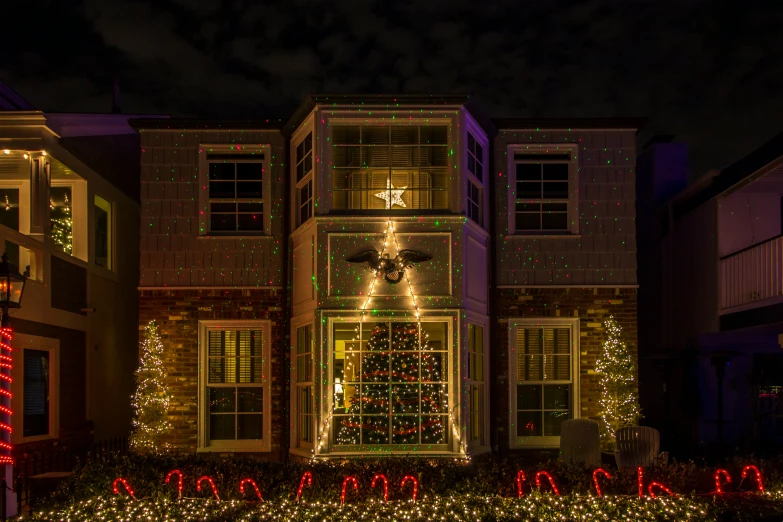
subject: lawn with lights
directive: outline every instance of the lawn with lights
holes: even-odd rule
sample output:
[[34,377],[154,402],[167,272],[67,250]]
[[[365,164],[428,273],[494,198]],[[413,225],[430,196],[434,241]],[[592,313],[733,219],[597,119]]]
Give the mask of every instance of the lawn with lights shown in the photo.
[[783,483],[780,462],[729,462],[719,469],[680,464],[621,473],[613,468],[590,469],[553,463],[477,461],[469,464],[419,459],[379,460],[357,462],[271,463],[242,458],[219,460],[196,457],[132,456],[81,466],[72,482],[63,486],[35,510],[34,520],[99,520],[110,521],[151,520],[242,520],[247,521],[320,520],[483,520],[779,520],[783,515]]

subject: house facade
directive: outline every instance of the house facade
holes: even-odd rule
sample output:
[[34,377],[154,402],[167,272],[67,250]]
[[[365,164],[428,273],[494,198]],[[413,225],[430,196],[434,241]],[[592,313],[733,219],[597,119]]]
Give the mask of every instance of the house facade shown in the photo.
[[138,137],[127,121],[128,115],[66,114],[39,112],[4,85],[0,85],[0,239],[10,263],[28,278],[19,308],[10,310],[9,326],[13,331],[11,422],[14,461],[28,455],[47,452],[54,446],[77,448],[89,446],[92,442],[126,435],[132,413],[127,398],[133,390],[133,372],[137,360],[138,290],[138,185],[134,182],[138,169]]
[[781,197],[783,193],[783,135],[778,135],[754,152],[719,171],[712,171],[688,185],[687,148],[682,144],[667,140],[650,144],[640,156],[639,164],[646,187],[640,187],[640,204],[650,209],[651,222],[639,228],[645,239],[645,253],[640,255],[650,263],[640,271],[643,281],[641,355],[647,375],[642,382],[642,401],[652,425],[667,426],[672,448],[692,454],[738,447],[758,452],[778,450],[783,442],[783,428],[780,395],[783,364],[783,326],[780,320],[783,290],[780,277]]
[[491,451],[557,447],[563,419],[596,415],[599,392],[594,370],[602,339],[602,319],[614,314],[624,328],[627,341],[635,354],[636,293],[634,180],[636,122],[617,120],[569,121],[489,120],[467,97],[314,95],[286,122],[252,121],[140,120],[133,122],[141,137],[142,189],[140,328],[154,318],[162,327],[169,383],[176,398],[169,416],[175,427],[166,441],[180,451],[253,452],[271,459],[421,454],[459,458]]

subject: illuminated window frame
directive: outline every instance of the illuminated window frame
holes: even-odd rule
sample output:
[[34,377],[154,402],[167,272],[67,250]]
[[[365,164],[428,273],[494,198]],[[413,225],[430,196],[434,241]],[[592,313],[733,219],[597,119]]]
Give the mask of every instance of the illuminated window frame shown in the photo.
[[[60,340],[58,339],[13,332],[13,338],[11,344],[14,349],[12,375],[12,394],[11,407],[14,412],[12,423],[14,427],[11,440],[12,444],[18,444],[59,438],[60,396],[59,384],[60,380]],[[48,351],[50,368],[49,375],[49,432],[43,435],[23,437],[23,428],[24,382],[24,353],[25,349]]]
[[[580,324],[578,318],[557,317],[553,318],[513,318],[509,319],[509,366],[508,370],[509,382],[509,443],[511,448],[552,448],[559,447],[560,441],[560,436],[540,436],[522,437],[517,434],[517,386],[519,382],[517,374],[519,352],[517,344],[517,329],[544,328],[568,328],[570,332],[570,379],[566,381],[547,380],[543,381],[529,381],[529,384],[571,384],[571,419],[579,418],[581,410],[580,395],[580,354],[579,350],[580,334]],[[541,411],[545,411],[543,395]]]
[[314,191],[315,147],[313,131],[309,130],[292,149],[293,159],[292,163],[293,169],[292,175],[295,185],[295,222],[298,227],[314,216]]

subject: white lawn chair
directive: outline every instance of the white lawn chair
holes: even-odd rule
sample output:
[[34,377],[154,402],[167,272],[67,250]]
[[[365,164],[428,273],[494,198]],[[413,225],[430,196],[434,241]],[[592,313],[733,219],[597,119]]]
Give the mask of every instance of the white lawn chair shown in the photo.
[[616,430],[616,449],[615,457],[618,468],[634,468],[653,465],[656,463],[660,452],[660,436],[658,430],[648,427],[627,427]]
[[572,419],[564,421],[561,428],[560,447],[560,460],[565,463],[572,464],[583,464],[591,467],[600,466],[601,460],[599,426],[598,422],[588,419]]

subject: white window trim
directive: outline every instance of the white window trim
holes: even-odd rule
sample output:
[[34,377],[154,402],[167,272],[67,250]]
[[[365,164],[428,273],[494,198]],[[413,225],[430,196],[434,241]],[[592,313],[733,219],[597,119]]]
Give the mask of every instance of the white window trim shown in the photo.
[[[87,182],[81,179],[67,180],[58,180],[52,179],[50,183],[50,189],[56,187],[69,187],[71,190],[72,232],[73,240],[72,253],[68,254],[59,250],[66,258],[73,257],[91,265],[89,257],[89,239],[90,235],[88,213],[90,212],[89,207],[94,203],[88,200],[88,192]],[[46,223],[47,229],[45,235],[51,239],[51,231],[48,229],[50,221]],[[47,211],[47,219],[51,219],[50,213]]]
[[[21,444],[29,442],[59,439],[60,396],[59,384],[60,370],[59,362],[60,348],[60,339],[43,337],[15,332],[10,345],[14,348],[13,358],[12,379],[12,424],[13,430],[11,436],[11,444]],[[49,434],[27,437],[23,436],[24,375],[24,349],[48,351],[50,355],[49,395]]]
[[579,318],[558,317],[550,318],[509,318],[509,368],[508,372],[509,392],[509,448],[555,448],[560,446],[560,436],[527,437],[528,441],[521,441],[517,435],[516,416],[517,390],[517,381],[516,372],[518,357],[516,342],[517,328],[565,326],[569,327],[571,331],[571,361],[572,403],[573,419],[579,418],[581,410],[580,391],[580,353],[579,349],[580,335],[580,325]]
[[[315,191],[314,174],[316,167],[316,146],[314,132],[312,128],[307,128],[309,129],[291,143],[296,143],[291,148],[291,166],[292,164],[291,178],[294,185],[293,197],[295,210],[294,222],[297,228],[303,225],[314,218]],[[298,163],[297,162],[297,148],[309,135],[312,141],[311,156],[311,169],[301,180],[297,181],[296,179]],[[300,199],[300,194],[301,190],[307,183],[311,183],[310,212],[310,216],[306,221],[300,222],[300,213],[302,201]]]
[[[479,190],[480,199],[479,203],[480,221],[476,223],[483,228],[487,220],[488,195],[485,187],[488,174],[489,140],[481,128],[469,118],[466,124],[466,130],[463,137],[464,141],[463,154],[465,177],[467,181],[462,189],[465,193],[465,215],[469,217],[469,211],[470,201],[468,188],[468,184],[473,183]],[[468,133],[472,136],[478,145],[482,147],[482,180],[480,180],[472,173],[468,170],[468,160],[471,153],[468,149]]]
[[[510,144],[507,149],[508,195],[508,236],[573,236],[579,234],[579,150],[577,144],[526,144]],[[568,183],[569,187],[568,206],[568,219],[570,224],[568,230],[551,232],[531,230],[516,230],[516,163],[525,163],[514,159],[515,154],[523,153],[530,154],[541,154],[562,153],[570,153],[569,176]]]
[[[392,449],[394,445],[369,446],[363,445],[354,450],[334,449],[332,438],[333,418],[331,414],[334,396],[334,377],[332,364],[327,364],[328,369],[315,376],[323,385],[316,387],[316,394],[322,394],[320,402],[316,397],[316,403],[320,405],[316,411],[316,440],[326,418],[329,425],[322,445],[315,448],[314,457],[336,457],[373,455],[376,450],[384,449],[383,455],[409,455],[412,451],[428,455],[454,456],[459,454],[461,450],[454,434],[454,425],[447,426],[449,440],[444,449],[428,450],[420,448],[413,450],[410,446],[403,450]],[[449,422],[456,424],[461,440],[466,436],[460,413],[462,409],[460,378],[455,360],[458,356],[458,351],[455,345],[454,334],[455,328],[460,328],[460,319],[453,316],[443,315],[420,317],[421,323],[432,322],[445,323],[447,327],[448,357],[448,394],[450,400],[449,409]],[[331,361],[335,323],[353,323],[362,321],[360,316],[350,316],[348,317],[329,317],[326,322],[328,329],[324,345],[319,347],[316,343],[315,349],[319,354],[321,361]],[[389,315],[367,317],[364,322],[416,322],[415,317],[400,316],[389,313]],[[324,365],[316,366],[317,370]]]
[[[318,385],[315,373],[316,343],[314,321],[311,319],[307,321],[292,324],[291,365],[290,373],[291,375],[291,395],[290,399],[291,405],[290,411],[292,416],[291,429],[291,448],[311,452],[315,445],[318,435],[317,425],[318,417],[316,409],[316,396]],[[311,358],[311,371],[312,381],[307,381],[312,383],[313,393],[313,403],[311,406],[313,414],[313,432],[314,439],[312,443],[302,442],[299,436],[299,406],[298,393],[299,387],[297,357],[298,329],[309,325],[311,332],[312,353]]]
[[[199,340],[198,418],[198,452],[230,452],[234,451],[249,452],[271,452],[271,381],[270,377],[271,365],[271,320],[234,320],[230,321],[216,320],[204,320],[198,322]],[[264,391],[263,400],[263,437],[261,441],[254,440],[212,443],[208,439],[206,427],[208,399],[207,394],[207,362],[208,330],[251,330],[260,328],[263,333],[264,349],[262,355],[263,364],[262,371],[263,379],[261,383]]]
[[[489,431],[490,410],[489,363],[490,365],[489,350],[489,334],[488,321],[485,319],[468,312],[465,319],[466,336],[470,324],[481,327],[483,332],[483,361],[482,365],[483,373],[483,402],[482,407],[484,411],[481,441],[473,441],[467,440],[470,427],[466,425],[465,436],[467,441],[466,445],[470,454],[475,454],[490,450],[490,429]],[[470,423],[469,410],[470,406],[469,402],[469,398],[466,394],[466,420]],[[469,357],[468,343],[468,337],[466,337],[465,344],[466,348],[465,352],[466,358]],[[472,382],[466,374],[466,381],[468,384]]]
[[[199,167],[198,202],[200,210],[199,215],[199,236],[231,237],[242,236],[262,237],[271,235],[271,212],[272,208],[271,185],[271,148],[269,144],[253,145],[217,144],[204,143],[199,145]],[[242,154],[263,153],[264,157],[260,162],[264,170],[263,187],[262,191],[264,195],[261,200],[264,206],[264,228],[262,233],[247,231],[210,231],[209,176],[208,153],[238,153]]]
[[116,202],[106,197],[99,193],[92,193],[93,207],[98,206],[96,198],[104,200],[109,206],[109,215],[108,232],[109,236],[108,247],[108,267],[96,264],[96,250],[97,240],[95,236],[95,229],[96,215],[93,208],[92,219],[93,226],[91,232],[92,245],[91,254],[91,262],[92,266],[110,273],[116,273],[116,257],[115,253],[116,233]]

